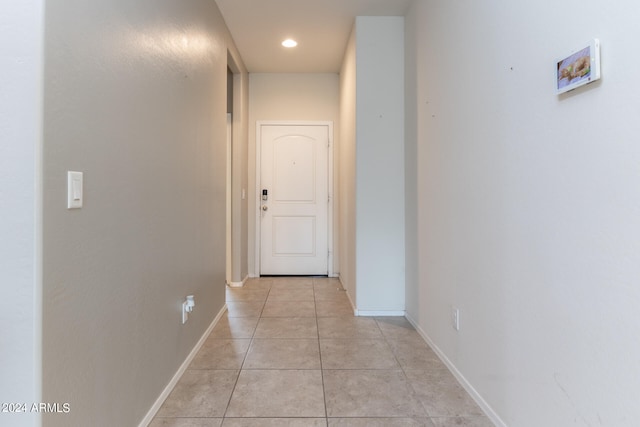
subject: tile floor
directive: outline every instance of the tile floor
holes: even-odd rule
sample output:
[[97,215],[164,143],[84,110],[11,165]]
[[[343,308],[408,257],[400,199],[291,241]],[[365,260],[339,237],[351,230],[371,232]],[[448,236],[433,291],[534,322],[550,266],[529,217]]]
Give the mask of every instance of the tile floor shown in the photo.
[[317,278],[261,278],[249,280],[243,289],[227,289],[228,311],[216,326],[204,345],[159,411],[150,427],[268,427],[275,426],[304,427],[364,427],[427,426],[432,427],[465,426],[481,427],[493,425],[405,318],[376,318],[354,317],[346,294],[337,279]]

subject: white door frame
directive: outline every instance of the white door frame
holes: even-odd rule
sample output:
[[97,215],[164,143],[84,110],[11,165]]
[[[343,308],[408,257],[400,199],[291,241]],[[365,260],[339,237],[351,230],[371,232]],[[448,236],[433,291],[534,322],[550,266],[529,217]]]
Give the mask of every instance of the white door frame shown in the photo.
[[261,188],[260,184],[261,176],[261,129],[263,125],[276,126],[328,126],[328,137],[329,141],[328,152],[328,199],[327,233],[328,261],[327,265],[329,278],[334,276],[333,267],[333,259],[334,253],[333,240],[333,202],[334,198],[333,193],[333,173],[334,167],[333,162],[334,138],[332,121],[256,121],[256,137],[255,198],[256,202],[255,215],[256,226],[255,245],[255,274],[259,277],[261,268],[260,264],[261,258],[260,250],[261,246]]
[[226,245],[226,266],[225,270],[226,284],[230,285],[232,282],[232,181],[232,113],[227,113],[227,123],[226,160]]

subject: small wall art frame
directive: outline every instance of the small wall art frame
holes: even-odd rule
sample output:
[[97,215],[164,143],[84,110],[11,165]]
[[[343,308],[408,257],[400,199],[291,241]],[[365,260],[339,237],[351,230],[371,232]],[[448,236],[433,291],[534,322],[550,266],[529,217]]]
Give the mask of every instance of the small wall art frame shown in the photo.
[[601,79],[600,58],[600,43],[598,39],[592,39],[589,43],[576,50],[556,61],[556,93],[561,94],[575,89],[579,87],[595,81]]

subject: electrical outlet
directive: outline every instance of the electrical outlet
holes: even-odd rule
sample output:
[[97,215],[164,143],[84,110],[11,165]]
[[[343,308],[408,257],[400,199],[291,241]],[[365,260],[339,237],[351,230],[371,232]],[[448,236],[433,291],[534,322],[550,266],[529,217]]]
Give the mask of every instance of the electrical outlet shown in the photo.
[[452,310],[452,327],[457,331],[459,331],[460,327],[460,322],[459,324],[460,318],[459,310],[457,307],[453,307]]
[[182,305],[182,324],[184,324],[187,322],[188,318],[188,311],[187,302],[183,302]]
[[187,322],[189,314],[190,313],[194,310],[195,304],[194,296],[192,295],[188,295],[185,300],[182,304],[182,324],[185,324]]

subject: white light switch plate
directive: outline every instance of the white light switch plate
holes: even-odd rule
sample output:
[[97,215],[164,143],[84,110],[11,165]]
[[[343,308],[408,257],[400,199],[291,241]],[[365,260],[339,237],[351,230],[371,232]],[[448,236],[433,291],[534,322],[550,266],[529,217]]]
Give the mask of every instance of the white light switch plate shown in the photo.
[[77,209],[82,208],[83,204],[83,172],[68,171],[68,188],[67,209]]

